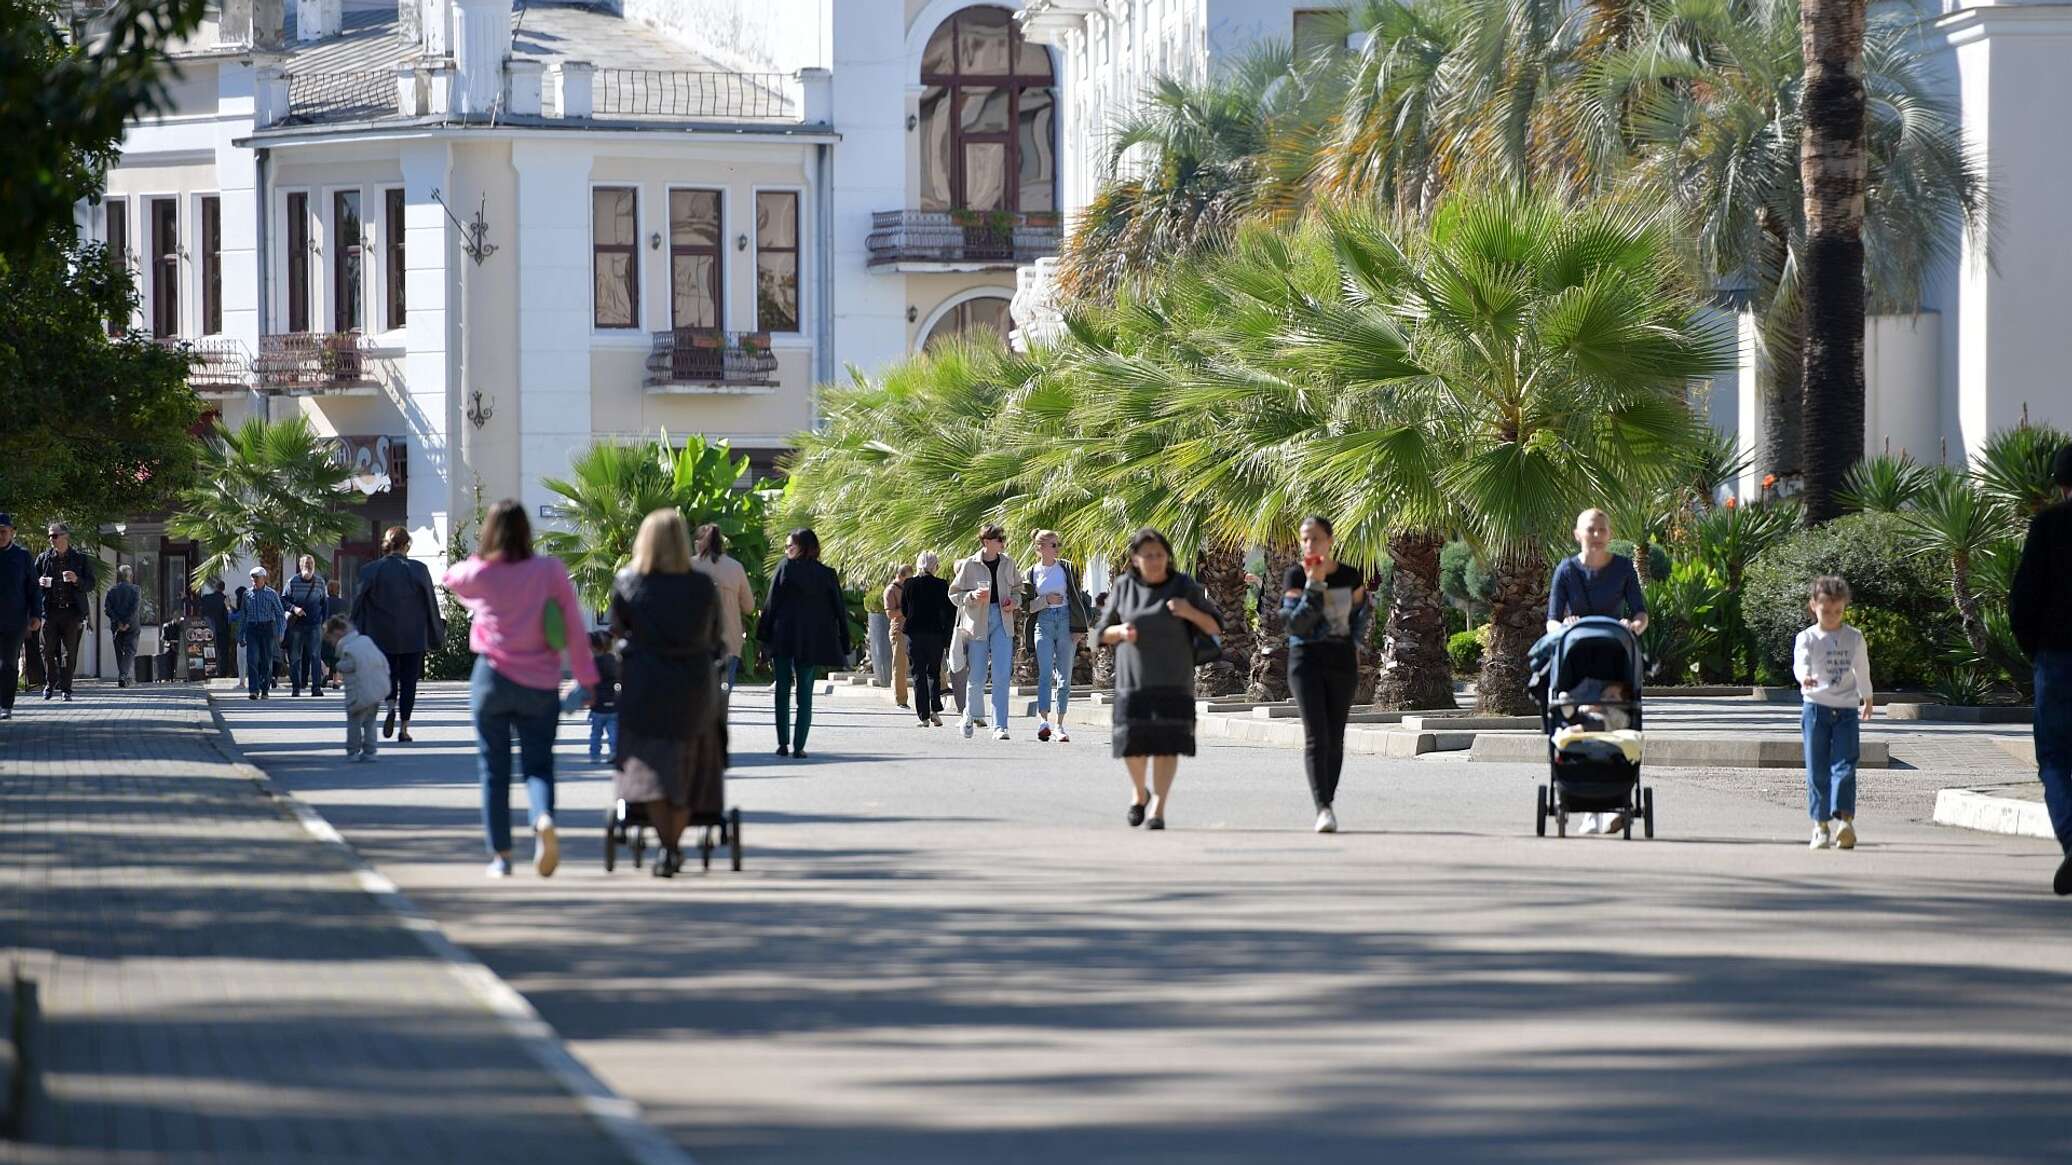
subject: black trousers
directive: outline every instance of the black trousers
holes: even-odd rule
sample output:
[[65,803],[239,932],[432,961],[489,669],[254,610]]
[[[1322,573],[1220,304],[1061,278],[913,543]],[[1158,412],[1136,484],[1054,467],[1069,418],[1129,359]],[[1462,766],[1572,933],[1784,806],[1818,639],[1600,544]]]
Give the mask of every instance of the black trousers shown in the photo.
[[947,638],[939,635],[918,634],[909,636],[909,669],[914,689],[914,709],[921,720],[942,712],[942,666],[947,646]]
[[400,717],[406,723],[411,719],[415,703],[418,684],[422,677],[426,652],[407,653],[384,653],[389,665],[392,680],[389,699],[397,704]]
[[115,655],[118,681],[126,685],[132,677],[132,668],[138,649],[140,634],[140,629],[133,627],[129,630],[113,633],[113,647]]
[[1291,647],[1289,658],[1289,683],[1305,729],[1305,765],[1315,804],[1320,809],[1332,805],[1340,779],[1344,757],[1344,736],[1357,680],[1357,654],[1351,644],[1316,644]]
[[85,617],[75,614],[64,613],[47,618],[43,630],[43,641],[46,690],[71,693],[79,646],[85,626]]
[[26,623],[14,630],[0,629],[0,710],[13,708],[20,681],[20,663],[23,652]]
[[236,678],[239,674],[238,658],[240,651],[234,631],[229,622],[225,620],[210,620],[216,656],[216,673],[219,678]]

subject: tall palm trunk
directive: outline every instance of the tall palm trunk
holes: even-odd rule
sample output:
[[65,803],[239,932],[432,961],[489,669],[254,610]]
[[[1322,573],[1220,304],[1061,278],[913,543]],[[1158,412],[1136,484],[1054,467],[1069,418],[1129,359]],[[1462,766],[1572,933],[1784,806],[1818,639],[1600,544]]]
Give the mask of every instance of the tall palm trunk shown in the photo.
[[1804,338],[1804,519],[1810,524],[1828,521],[1842,512],[1837,495],[1851,466],[1863,458],[1865,398],[1863,347],[1866,307],[1862,227],[1865,210],[1864,139],[1866,96],[1861,74],[1867,0],[1803,0],[1800,19],[1805,69],[1801,103],[1803,118],[1800,159],[1807,230],[1801,279],[1806,319]]
[[1978,606],[1978,599],[1971,583],[1971,557],[1969,551],[1957,550],[1952,554],[1952,579],[1953,595],[1960,618],[1960,623],[1968,644],[1978,658],[1989,657],[1989,640]]
[[1446,541],[1443,534],[1423,529],[1392,533],[1387,548],[1394,567],[1390,603],[1385,622],[1382,658],[1374,702],[1384,709],[1420,709],[1453,707],[1453,680],[1446,645],[1444,602],[1440,587],[1440,556]]
[[1254,644],[1245,609],[1246,590],[1244,553],[1240,550],[1216,548],[1202,550],[1196,577],[1223,617],[1223,660],[1196,668],[1196,695],[1205,697],[1242,693],[1248,685]]
[[1284,547],[1269,549],[1259,608],[1259,623],[1254,649],[1247,694],[1250,699],[1260,701],[1282,701],[1290,698],[1287,671],[1287,647],[1285,623],[1281,613],[1281,582],[1294,558]]
[[1537,710],[1527,690],[1530,648],[1544,633],[1548,572],[1543,552],[1535,550],[1507,555],[1494,565],[1495,584],[1491,604],[1491,637],[1477,686],[1477,712],[1499,715],[1527,715]]

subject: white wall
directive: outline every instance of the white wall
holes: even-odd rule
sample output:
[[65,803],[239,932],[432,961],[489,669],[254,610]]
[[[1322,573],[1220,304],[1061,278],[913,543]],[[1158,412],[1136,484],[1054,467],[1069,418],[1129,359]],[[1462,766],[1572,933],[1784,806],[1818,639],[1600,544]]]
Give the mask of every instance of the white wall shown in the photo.
[[833,104],[835,127],[842,139],[833,149],[832,297],[835,358],[839,364],[874,370],[906,356],[905,284],[898,275],[874,273],[869,268],[867,243],[873,212],[906,208],[908,151],[914,147],[905,123],[909,88],[918,88],[918,56],[909,55],[909,31],[900,0],[843,0],[833,8]]
[[[623,11],[628,19],[657,28],[704,55],[743,68],[787,72],[810,67],[831,68],[835,0],[756,0],[752,4],[734,0],[624,0]],[[842,0],[845,7],[859,0]]]

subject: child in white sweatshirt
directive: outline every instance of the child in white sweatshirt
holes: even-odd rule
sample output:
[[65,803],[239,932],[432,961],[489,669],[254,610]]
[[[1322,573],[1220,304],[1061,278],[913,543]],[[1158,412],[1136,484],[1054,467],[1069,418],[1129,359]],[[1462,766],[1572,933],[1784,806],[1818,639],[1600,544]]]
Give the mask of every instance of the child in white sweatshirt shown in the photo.
[[1809,608],[1818,621],[1798,634],[1794,648],[1794,674],[1803,689],[1802,730],[1808,786],[1809,813],[1814,822],[1810,848],[1854,849],[1857,839],[1854,823],[1860,723],[1873,714],[1873,690],[1867,648],[1861,632],[1843,622],[1852,594],[1846,582],[1837,576],[1822,576],[1812,581]]
[[335,647],[345,702],[347,760],[357,762],[372,762],[375,758],[376,742],[375,720],[390,687],[390,672],[386,658],[371,639],[355,630],[348,617],[332,616],[323,626],[324,639]]

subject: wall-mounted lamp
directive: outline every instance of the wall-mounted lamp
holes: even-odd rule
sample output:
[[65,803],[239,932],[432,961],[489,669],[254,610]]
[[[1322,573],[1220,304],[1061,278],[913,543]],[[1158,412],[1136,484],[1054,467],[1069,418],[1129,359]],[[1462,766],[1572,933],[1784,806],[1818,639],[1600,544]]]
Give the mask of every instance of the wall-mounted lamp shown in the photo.
[[914,131],[917,127],[918,121],[917,115],[909,113],[906,118],[905,125],[906,129],[910,132]]
[[658,232],[651,234],[650,246],[651,250],[659,250],[661,246],[662,238]]
[[474,390],[471,395],[470,403],[464,414],[469,422],[479,430],[493,417],[495,404],[493,396],[486,399],[480,390]]
[[738,251],[745,251],[749,244],[749,237],[744,233],[737,236],[736,245]]
[[916,322],[918,318],[918,311],[915,306],[909,305],[906,310],[905,317],[908,323],[912,323]]

